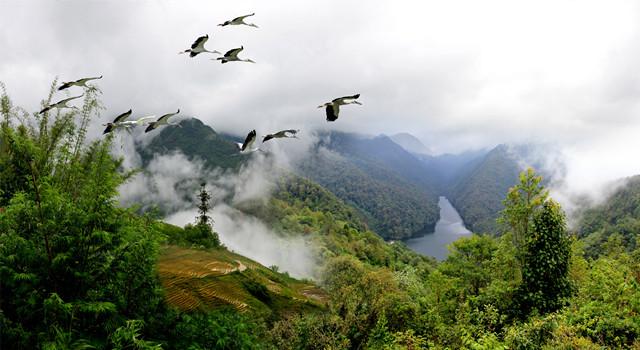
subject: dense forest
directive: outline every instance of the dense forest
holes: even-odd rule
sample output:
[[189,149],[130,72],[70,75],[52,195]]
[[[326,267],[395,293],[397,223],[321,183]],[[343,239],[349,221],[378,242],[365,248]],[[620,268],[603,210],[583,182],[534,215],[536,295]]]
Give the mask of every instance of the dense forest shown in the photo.
[[346,133],[332,132],[318,135],[320,139],[313,152],[299,167],[299,173],[326,187],[340,198],[364,212],[372,229],[387,239],[401,239],[424,233],[431,232],[439,216],[437,204],[438,192],[434,178],[430,176],[422,162],[384,135],[373,138]]
[[494,233],[498,231],[496,220],[503,207],[502,200],[507,190],[517,182],[518,174],[521,170],[518,164],[509,154],[505,145],[500,145],[492,150],[485,156],[481,158],[479,162],[466,169],[461,169],[458,179],[448,190],[448,198],[457,209],[470,231],[481,233]]
[[607,241],[612,240],[618,241],[624,246],[627,251],[632,251],[638,247],[637,236],[640,231],[640,175],[635,176],[624,180],[622,185],[616,189],[614,193],[603,203],[593,208],[586,209],[581,215],[581,219],[578,225],[579,229],[579,236],[586,242],[585,251],[591,256],[596,256],[601,254],[604,246]]
[[[10,349],[404,349],[588,349],[640,347],[640,250],[637,243],[638,232],[619,225],[627,216],[638,219],[637,196],[619,195],[588,223],[594,232],[607,229],[597,252],[585,254],[585,243],[569,233],[561,206],[550,198],[541,178],[531,170],[521,173],[514,186],[503,192],[501,217],[506,232],[502,235],[475,235],[453,242],[448,258],[440,263],[414,253],[400,242],[388,243],[368,227],[363,210],[312,181],[293,176],[280,178],[269,200],[244,203],[238,210],[261,219],[286,237],[302,235],[317,245],[319,274],[315,281],[299,281],[226,250],[216,239],[215,224],[207,220],[207,196],[204,187],[199,193],[201,213],[195,223],[184,228],[167,225],[151,214],[139,215],[135,210],[117,205],[118,186],[136,174],[134,169],[123,169],[121,160],[112,156],[113,137],[96,140],[86,139],[87,125],[101,115],[100,90],[89,88],[80,109],[31,114],[13,104],[3,89],[0,109],[0,347]],[[211,269],[213,261],[229,268]],[[387,210],[403,210],[389,205]]]
[[203,161],[207,167],[214,168],[229,169],[238,169],[241,164],[246,160],[246,155],[237,155],[237,145],[216,133],[212,128],[203,124],[200,120],[193,118],[180,121],[180,127],[174,128],[166,128],[161,131],[160,137],[155,138],[147,145],[136,145],[143,162],[143,166],[148,165],[155,155],[165,154],[178,151],[189,156],[191,159],[195,157]]

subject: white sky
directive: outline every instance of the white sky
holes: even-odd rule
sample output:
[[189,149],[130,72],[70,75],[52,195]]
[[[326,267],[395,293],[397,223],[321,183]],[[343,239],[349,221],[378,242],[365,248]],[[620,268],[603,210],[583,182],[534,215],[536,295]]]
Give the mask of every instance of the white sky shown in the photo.
[[[595,1],[573,0],[541,1],[337,1],[112,1],[66,0],[54,1],[0,0],[0,78],[17,104],[35,112],[55,75],[63,81],[103,74],[101,85],[108,118],[132,107],[135,115],[162,114],[180,107],[183,115],[198,117],[217,130],[243,134],[254,127],[261,133],[292,127],[305,130],[325,128],[374,134],[408,131],[437,152],[453,152],[511,142],[543,142],[556,144],[569,159],[568,175],[585,188],[604,180],[640,173],[640,1]],[[241,63],[218,64],[204,54],[192,59],[176,53],[189,47],[196,37],[209,33],[208,48],[224,51],[244,44],[243,57],[254,59],[257,64]],[[344,106],[339,121],[329,124],[316,106],[333,98],[360,92],[363,106]],[[255,11],[256,15],[248,19],[261,27],[217,27],[218,22]]]

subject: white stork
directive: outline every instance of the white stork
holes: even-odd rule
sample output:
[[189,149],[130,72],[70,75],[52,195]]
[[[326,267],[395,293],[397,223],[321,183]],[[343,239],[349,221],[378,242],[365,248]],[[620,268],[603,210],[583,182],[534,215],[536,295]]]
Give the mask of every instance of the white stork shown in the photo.
[[124,121],[120,123],[123,127],[128,128],[138,126],[143,126],[151,123],[152,120],[156,118],[156,116],[155,115],[152,115],[148,116],[142,117],[136,120],[126,121]]
[[[107,127],[104,132],[105,134],[112,131],[117,129],[122,128],[130,132],[130,129],[139,126],[143,126],[148,124],[157,117],[154,115],[142,117],[136,120],[124,120],[124,118],[118,119],[121,116],[117,117],[112,123],[103,124]],[[129,113],[125,118],[131,114],[131,110],[125,113]]]
[[221,54],[221,53],[215,50],[214,51],[210,51],[204,48],[204,44],[206,43],[209,38],[208,33],[207,35],[201,36],[197,38],[191,46],[191,48],[184,51],[179,52],[179,54],[190,53],[190,57],[194,57],[200,54],[205,52],[210,53]]
[[122,122],[132,114],[132,109],[129,110],[119,115],[111,122],[103,125],[107,126],[106,127],[103,133],[104,134],[110,133],[112,131],[123,126]]
[[300,131],[299,130],[289,129],[287,130],[283,130],[272,134],[268,134],[264,137],[262,141],[263,143],[269,140],[276,138],[297,138],[296,134]]
[[169,118],[179,113],[180,113],[180,109],[178,109],[177,112],[163,115],[154,122],[149,123],[147,129],[146,127],[145,133],[146,133],[155,129],[163,125],[175,125],[180,126],[177,124],[172,124],[168,122]]
[[89,81],[94,80],[100,79],[103,77],[102,75],[98,77],[92,77],[79,79],[75,81],[65,82],[57,89],[60,91],[66,89],[72,86],[76,86],[89,87],[85,84]]
[[354,104],[363,105],[355,99],[359,98],[360,94],[356,94],[351,96],[346,96],[334,99],[330,102],[328,102],[322,105],[318,106],[318,108],[325,108],[326,112],[326,119],[328,122],[332,122],[338,119],[339,113],[339,106],[341,105]]
[[250,131],[245,139],[244,143],[236,143],[237,146],[241,154],[242,153],[248,153],[258,151],[262,151],[258,148],[253,148],[253,146],[257,138],[256,132],[257,131],[254,130]]
[[256,13],[251,13],[251,14],[243,16],[237,17],[231,20],[228,20],[221,24],[218,24],[218,26],[237,25],[245,25],[253,27],[258,28],[258,26],[252,23],[248,23],[244,22],[244,19],[248,17],[256,15],[254,14]]
[[66,104],[72,100],[82,97],[85,94],[81,94],[81,95],[61,100],[55,103],[49,105],[42,109],[39,113],[40,114],[44,113],[53,108],[69,108],[78,109],[77,107],[68,105]]
[[222,64],[229,62],[236,61],[255,63],[255,62],[250,59],[241,59],[236,56],[243,50],[243,46],[239,47],[241,48],[236,48],[228,51],[225,53],[223,57],[219,57],[215,59],[210,59],[213,60],[220,60]]

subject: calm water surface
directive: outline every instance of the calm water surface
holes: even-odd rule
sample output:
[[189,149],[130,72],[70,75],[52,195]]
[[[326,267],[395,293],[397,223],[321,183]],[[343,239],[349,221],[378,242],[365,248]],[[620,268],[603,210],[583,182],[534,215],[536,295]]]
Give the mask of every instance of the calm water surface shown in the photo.
[[456,210],[445,197],[439,196],[440,218],[435,227],[435,232],[426,234],[424,236],[412,238],[404,241],[409,248],[421,254],[435,257],[439,260],[445,259],[448,253],[447,245],[461,237],[471,235],[471,233],[465,226],[460,216]]

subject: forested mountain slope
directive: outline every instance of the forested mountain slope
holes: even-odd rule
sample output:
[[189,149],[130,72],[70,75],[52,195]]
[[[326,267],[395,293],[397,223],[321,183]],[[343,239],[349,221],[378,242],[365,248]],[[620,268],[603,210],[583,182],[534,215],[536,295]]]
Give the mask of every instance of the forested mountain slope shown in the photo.
[[383,237],[390,239],[406,238],[416,234],[430,232],[438,218],[437,191],[426,170],[420,161],[386,137],[367,138],[352,134],[332,133],[325,136],[299,167],[299,173],[325,187],[349,204],[364,212],[371,228]]
[[581,213],[581,219],[578,225],[579,236],[587,243],[586,250],[592,257],[601,253],[603,244],[613,235],[617,235],[625,248],[630,251],[636,248],[640,242],[638,242],[640,235],[640,174],[624,180],[624,185],[615,190],[611,196],[603,203],[595,207],[588,209]]
[[154,155],[166,154],[175,151],[179,151],[184,154],[190,159],[196,157],[203,161],[208,168],[237,169],[249,156],[238,154],[236,145],[231,141],[216,133],[210,126],[206,125],[196,118],[183,120],[179,123],[180,127],[167,127],[154,131],[158,133],[147,146],[139,145],[138,150],[143,161],[143,166],[147,165]]
[[506,145],[500,145],[493,149],[477,163],[466,169],[467,174],[462,174],[448,192],[448,197],[460,214],[466,224],[473,232],[482,233],[497,233],[496,219],[503,208],[502,202],[509,188],[517,182],[518,175],[521,170],[518,164],[509,153]]
[[[391,239],[400,239],[432,230],[438,217],[437,190],[423,163],[385,136],[373,138],[366,138],[351,134],[337,133],[320,135],[321,140],[296,170],[298,174],[317,182],[360,211],[361,215],[372,229],[383,237]],[[204,161],[208,168],[237,168],[251,155],[240,155],[232,141],[219,135],[212,129],[196,119],[191,119],[180,122],[181,127],[164,127],[148,146],[139,148],[144,161],[148,162],[152,156],[178,150],[191,159],[196,157]]]

